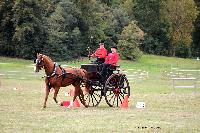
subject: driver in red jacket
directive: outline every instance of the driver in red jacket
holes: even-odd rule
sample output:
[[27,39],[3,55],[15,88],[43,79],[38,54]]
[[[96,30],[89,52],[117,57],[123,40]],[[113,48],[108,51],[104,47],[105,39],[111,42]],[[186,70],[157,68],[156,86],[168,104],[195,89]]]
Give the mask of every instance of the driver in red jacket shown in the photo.
[[104,43],[100,43],[99,45],[100,47],[95,51],[96,52],[90,55],[90,56],[94,58],[97,57],[97,59],[92,63],[97,64],[101,64],[105,62],[106,54],[107,56],[107,51],[105,47],[104,48]]
[[105,61],[105,64],[109,64],[115,66],[117,65],[118,60],[119,56],[117,52],[116,51],[117,47],[116,49],[116,46],[115,46],[111,47],[111,49],[112,53],[109,53]]
[[102,70],[100,74],[101,74],[102,80],[104,82],[108,75],[108,69],[111,67],[116,66],[119,58],[119,56],[117,52],[117,47],[116,46],[112,46],[111,49],[112,52],[108,54],[108,55],[106,59],[104,64],[103,65]]

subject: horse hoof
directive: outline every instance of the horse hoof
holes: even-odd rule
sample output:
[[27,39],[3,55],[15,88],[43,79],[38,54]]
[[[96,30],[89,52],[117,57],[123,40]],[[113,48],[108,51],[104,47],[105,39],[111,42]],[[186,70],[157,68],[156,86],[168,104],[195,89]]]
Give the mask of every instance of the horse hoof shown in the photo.
[[46,109],[46,106],[44,106],[40,109],[42,110]]
[[57,104],[60,106],[63,106],[63,103],[59,101]]

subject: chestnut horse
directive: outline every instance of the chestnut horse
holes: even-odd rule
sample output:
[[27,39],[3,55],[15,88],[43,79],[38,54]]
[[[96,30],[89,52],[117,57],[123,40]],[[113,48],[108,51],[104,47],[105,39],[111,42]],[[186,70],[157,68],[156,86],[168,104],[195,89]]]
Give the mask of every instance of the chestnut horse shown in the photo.
[[37,54],[37,58],[35,61],[35,72],[39,72],[43,67],[45,70],[46,75],[45,77],[45,81],[46,85],[45,92],[46,92],[43,108],[46,108],[46,105],[49,93],[51,88],[54,88],[54,96],[53,98],[56,103],[58,103],[57,99],[57,95],[59,91],[60,87],[65,87],[71,85],[73,85],[75,88],[75,94],[73,98],[73,103],[76,98],[79,95],[81,102],[86,108],[87,106],[85,103],[83,92],[81,88],[81,84],[84,83],[85,83],[86,89],[86,91],[88,86],[87,81],[88,77],[86,76],[88,75],[86,71],[83,69],[69,67],[62,69],[64,68],[62,68],[51,60],[48,56],[41,54]]

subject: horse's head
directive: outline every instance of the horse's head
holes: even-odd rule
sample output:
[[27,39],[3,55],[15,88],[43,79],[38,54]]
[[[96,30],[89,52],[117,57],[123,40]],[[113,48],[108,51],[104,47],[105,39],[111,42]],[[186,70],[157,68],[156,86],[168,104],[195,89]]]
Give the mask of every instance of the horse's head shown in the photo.
[[44,59],[42,54],[37,54],[37,58],[34,60],[35,66],[34,72],[35,70],[35,72],[39,72],[39,70],[41,70],[44,66]]

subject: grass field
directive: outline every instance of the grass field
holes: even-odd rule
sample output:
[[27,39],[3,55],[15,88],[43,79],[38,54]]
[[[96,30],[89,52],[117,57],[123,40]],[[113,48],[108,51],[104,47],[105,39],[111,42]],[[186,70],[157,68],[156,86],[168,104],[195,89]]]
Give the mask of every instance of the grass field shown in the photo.
[[[129,99],[129,109],[114,108],[110,108],[103,99],[99,106],[94,108],[86,108],[82,107],[78,109],[69,109],[56,105],[53,100],[53,93],[51,93],[48,100],[47,107],[45,110],[41,110],[44,96],[44,79],[41,77],[45,74],[43,70],[38,74],[33,74],[33,62],[28,60],[15,59],[11,58],[0,57],[0,84],[0,133],[39,133],[48,132],[52,133],[59,132],[73,132],[121,132],[131,133],[134,132],[177,132],[183,133],[192,132],[196,133],[200,132],[200,82],[197,78],[197,89],[177,89],[173,92],[172,85],[172,81],[166,78],[162,79],[162,71],[170,71],[174,68],[185,69],[196,69],[200,70],[200,61],[192,59],[171,58],[167,57],[148,55],[144,55],[141,60],[134,62],[122,60],[119,62],[122,70],[128,71],[127,74],[133,73],[131,71],[148,71],[148,78],[146,79],[135,77],[129,79],[131,86],[131,96]],[[65,95],[63,94],[73,86],[69,86],[60,90],[58,97],[59,101],[70,99],[70,97],[63,96]],[[88,63],[88,59],[80,62],[59,62],[60,64],[80,67],[80,64]],[[144,109],[136,109],[135,104],[140,101],[145,102],[146,106]],[[198,78],[200,77],[200,72],[196,72],[192,75]]]

